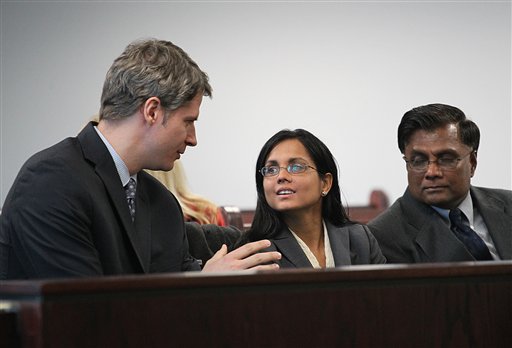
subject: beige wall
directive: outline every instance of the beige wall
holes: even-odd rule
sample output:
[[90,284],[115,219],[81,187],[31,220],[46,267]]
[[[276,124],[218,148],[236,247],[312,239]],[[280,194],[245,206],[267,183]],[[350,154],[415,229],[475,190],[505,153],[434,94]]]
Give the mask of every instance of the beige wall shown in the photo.
[[351,205],[365,204],[372,189],[382,188],[393,200],[400,196],[406,185],[405,168],[396,144],[396,128],[403,113],[415,106],[437,101],[458,106],[481,127],[482,138],[478,169],[473,182],[478,185],[511,188],[511,2],[290,2],[286,3],[230,2],[108,2],[41,2],[1,3],[1,206],[20,166],[31,154],[77,132],[97,110],[104,76],[113,60],[132,39],[151,36],[171,40],[185,49],[211,77],[215,98],[204,102],[198,128],[199,146],[188,150],[183,159],[193,190],[219,203],[250,207],[255,206],[254,164],[261,145],[273,134],[283,128],[305,128],[313,132],[331,148],[341,167],[341,183],[346,202]]

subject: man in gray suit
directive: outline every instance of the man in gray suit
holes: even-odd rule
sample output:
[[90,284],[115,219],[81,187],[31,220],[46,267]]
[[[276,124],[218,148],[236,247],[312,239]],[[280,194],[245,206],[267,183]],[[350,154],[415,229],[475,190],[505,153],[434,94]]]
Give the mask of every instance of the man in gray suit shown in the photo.
[[471,185],[471,179],[476,171],[480,133],[476,124],[467,118],[461,110],[452,106],[441,104],[431,104],[415,108],[405,113],[398,128],[398,146],[405,159],[408,176],[408,186],[404,194],[386,211],[368,223],[370,229],[378,241],[389,263],[451,262],[464,261],[512,259],[512,191],[507,190],[476,187]]
[[[77,137],[69,138],[31,157],[21,169],[6,199],[0,219],[0,279],[20,279],[138,274],[200,270],[200,264],[190,254],[182,211],[175,197],[161,184],[142,169],[171,170],[174,162],[185,152],[186,148],[197,144],[195,126],[203,96],[211,96],[211,89],[207,76],[182,49],[167,41],[151,39],[131,43],[114,62],[107,74],[102,93],[99,123],[90,122]],[[267,239],[247,245],[228,253],[224,244],[203,267],[203,271],[222,271],[238,269],[277,269],[275,262],[280,256],[278,252],[257,253],[271,244]]]

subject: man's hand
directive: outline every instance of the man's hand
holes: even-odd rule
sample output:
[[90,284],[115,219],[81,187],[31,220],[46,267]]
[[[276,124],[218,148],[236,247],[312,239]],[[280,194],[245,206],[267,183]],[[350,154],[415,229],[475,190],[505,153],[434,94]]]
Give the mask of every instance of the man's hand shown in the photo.
[[279,269],[279,265],[273,263],[281,258],[281,254],[275,251],[271,252],[258,252],[272,245],[268,239],[259,241],[248,243],[236,249],[229,253],[227,251],[227,246],[224,244],[206,264],[203,269],[203,272],[219,272],[250,269],[255,270],[275,270]]

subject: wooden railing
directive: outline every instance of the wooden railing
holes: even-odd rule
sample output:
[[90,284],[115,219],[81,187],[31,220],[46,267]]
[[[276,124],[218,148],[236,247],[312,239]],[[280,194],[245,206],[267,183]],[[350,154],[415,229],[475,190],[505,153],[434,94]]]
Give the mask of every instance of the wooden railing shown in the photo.
[[405,265],[354,266],[325,270],[302,269],[263,273],[248,272],[211,275],[196,273],[33,281],[3,281],[0,285],[0,303],[16,315],[1,317],[0,344],[10,342],[12,347],[76,347],[317,347],[512,347],[512,262],[500,262]]

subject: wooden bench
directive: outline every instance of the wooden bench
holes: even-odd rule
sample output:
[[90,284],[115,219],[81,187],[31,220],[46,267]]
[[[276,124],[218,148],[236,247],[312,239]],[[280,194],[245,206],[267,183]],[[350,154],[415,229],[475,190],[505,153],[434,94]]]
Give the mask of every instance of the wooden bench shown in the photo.
[[16,312],[17,307],[12,304],[5,301],[0,300],[0,347],[17,347],[21,346],[21,340],[20,333],[18,330],[18,316]]
[[371,220],[377,216],[389,207],[389,200],[387,196],[383,191],[379,190],[374,190],[370,192],[369,203],[367,206],[346,206],[345,208],[351,220],[364,224],[368,223]]
[[226,225],[231,226],[237,227],[239,229],[244,229],[243,217],[240,209],[236,206],[221,206],[220,209],[225,222],[226,222]]

